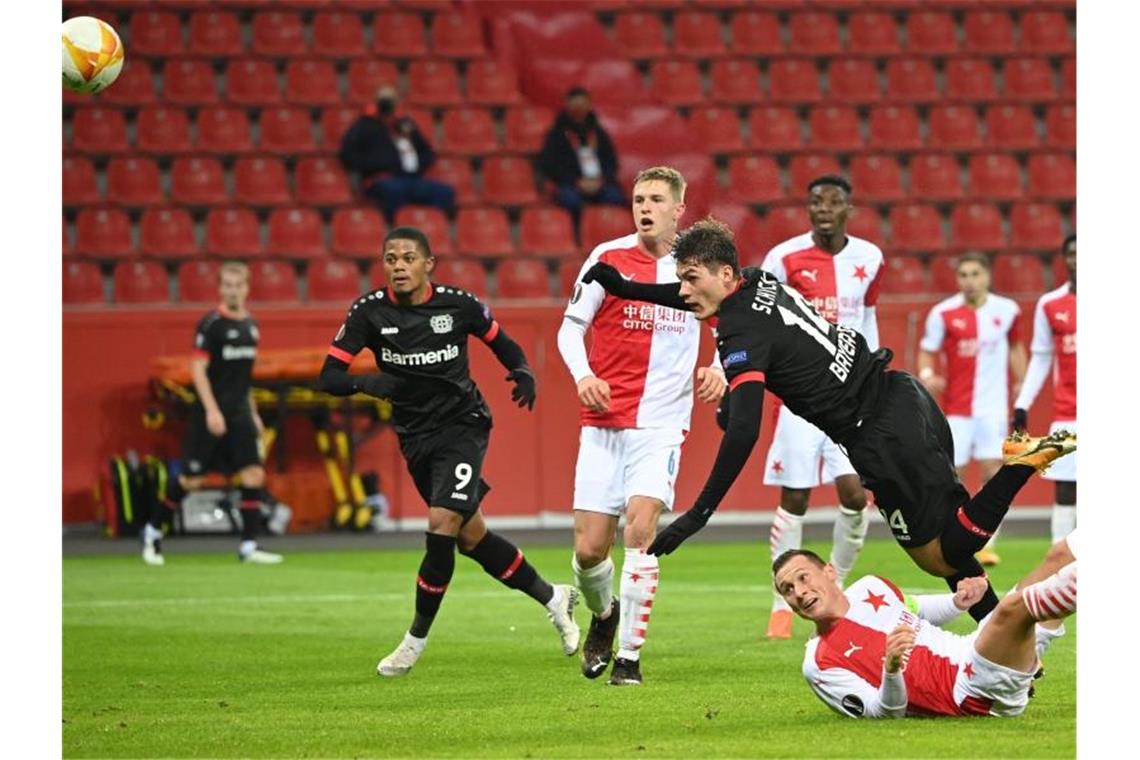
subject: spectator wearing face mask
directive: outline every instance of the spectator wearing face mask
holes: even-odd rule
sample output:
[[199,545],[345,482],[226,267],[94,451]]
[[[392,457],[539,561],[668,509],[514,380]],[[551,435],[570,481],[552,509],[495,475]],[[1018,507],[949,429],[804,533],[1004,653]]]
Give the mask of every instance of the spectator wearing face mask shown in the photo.
[[618,159],[611,139],[599,123],[586,90],[576,86],[567,93],[564,107],[546,136],[539,158],[540,171],[556,186],[553,195],[554,202],[568,209],[577,219],[584,204],[605,204],[624,205],[626,201],[617,182]]

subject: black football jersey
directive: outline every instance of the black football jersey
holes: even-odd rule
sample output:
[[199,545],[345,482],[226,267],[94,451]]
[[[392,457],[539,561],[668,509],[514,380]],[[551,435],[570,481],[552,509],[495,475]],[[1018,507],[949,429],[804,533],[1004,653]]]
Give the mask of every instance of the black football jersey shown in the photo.
[[426,432],[470,417],[491,421],[490,410],[469,372],[467,337],[473,335],[489,343],[500,330],[488,306],[466,290],[433,283],[427,301],[418,305],[401,305],[395,302],[386,288],[371,292],[354,301],[329,353],[348,362],[363,348],[371,349],[380,370],[411,381],[392,395],[394,428],[400,435]]
[[[248,410],[253,366],[256,358],[259,336],[257,325],[251,315],[237,320],[217,310],[208,313],[198,324],[195,337],[195,354],[208,360],[207,377],[220,410],[226,417]],[[202,407],[199,399],[197,406]]]
[[750,267],[744,271],[740,288],[721,303],[716,329],[719,356],[731,387],[750,378],[760,380],[793,412],[815,425],[840,444],[850,437],[878,397],[884,366],[891,360],[890,350],[870,351],[862,334],[850,328],[835,325],[819,314],[801,294],[766,271]]

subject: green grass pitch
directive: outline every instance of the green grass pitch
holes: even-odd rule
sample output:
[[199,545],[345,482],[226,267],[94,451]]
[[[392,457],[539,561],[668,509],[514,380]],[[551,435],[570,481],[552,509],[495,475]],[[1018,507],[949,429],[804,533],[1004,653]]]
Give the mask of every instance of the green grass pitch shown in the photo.
[[[462,556],[424,655],[412,673],[400,680],[377,677],[375,663],[398,643],[410,619],[419,551],[292,553],[281,567],[241,567],[231,555],[180,555],[173,541],[166,568],[148,568],[136,557],[70,557],[63,560],[63,752],[65,757],[874,757],[1071,757],[1075,755],[1075,622],[1050,651],[1036,697],[1020,719],[908,719],[904,721],[855,721],[832,714],[810,692],[798,671],[810,625],[799,620],[792,642],[768,642],[762,637],[772,593],[767,582],[767,546],[758,543],[688,544],[662,562],[661,582],[642,659],[645,686],[617,688],[581,677],[577,658],[564,657],[543,609],[518,592],[506,590]],[[941,591],[940,582],[919,572],[892,542],[870,541],[853,576],[874,572],[894,579],[907,589]],[[1003,563],[991,574],[1000,593],[1044,555],[1046,540],[1003,539]],[[526,550],[532,563],[553,582],[568,582],[570,553],[567,547]],[[585,632],[589,614],[579,605],[577,617]],[[972,622],[964,615],[954,630],[967,631]],[[826,556],[827,544],[808,544]]]

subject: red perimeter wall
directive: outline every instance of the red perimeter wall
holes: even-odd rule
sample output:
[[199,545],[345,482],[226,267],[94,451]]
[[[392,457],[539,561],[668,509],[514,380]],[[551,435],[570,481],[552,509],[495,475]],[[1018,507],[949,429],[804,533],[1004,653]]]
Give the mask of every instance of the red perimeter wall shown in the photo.
[[[144,429],[140,418],[153,403],[147,381],[153,356],[190,352],[194,326],[204,309],[135,309],[120,307],[112,311],[65,310],[63,317],[63,522],[88,522],[100,517],[96,487],[111,455],[130,449],[178,458],[183,425],[174,421],[156,432]],[[495,424],[484,476],[494,487],[483,508],[489,516],[526,515],[541,511],[569,511],[578,433],[576,393],[557,351],[556,336],[562,304],[542,307],[497,307],[496,317],[525,350],[538,376],[539,399],[533,414],[512,405],[503,370],[490,352],[476,342],[470,348],[472,371],[494,412]],[[317,529],[331,512],[332,500],[313,441],[312,426],[297,417],[280,436],[288,456],[287,472],[277,473],[271,463],[269,485],[277,497],[295,508],[297,530]],[[256,308],[264,349],[326,346],[342,321],[343,308]],[[404,469],[392,432],[386,429],[359,449],[357,468],[379,470],[395,516],[423,516],[423,506]],[[685,508],[696,496],[714,460],[720,437],[711,406],[696,404],[692,430],[683,449],[677,504]],[[895,368],[913,369],[923,317],[930,301],[879,304],[881,342],[896,349]],[[769,394],[760,441],[745,470],[727,496],[722,509],[770,510],[778,503],[778,489],[761,486],[762,469],[774,422]],[[1052,484],[1035,477],[1015,503],[1041,505],[1052,503]],[[1051,390],[1047,387],[1031,413],[1031,430],[1046,430],[1051,412]],[[835,504],[834,490],[822,487],[813,494],[813,504]],[[704,330],[700,362],[710,362],[713,344]],[[1034,303],[1021,302],[1027,323]],[[967,485],[977,487],[972,472]]]

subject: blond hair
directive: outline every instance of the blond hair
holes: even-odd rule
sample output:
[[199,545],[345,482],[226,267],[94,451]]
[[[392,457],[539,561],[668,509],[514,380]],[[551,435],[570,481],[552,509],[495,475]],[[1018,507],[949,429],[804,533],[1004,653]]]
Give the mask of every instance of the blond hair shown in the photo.
[[661,180],[669,186],[674,201],[679,202],[683,201],[687,184],[682,174],[677,170],[668,166],[655,166],[644,169],[637,174],[634,180],[634,186],[646,181]]
[[228,272],[240,275],[248,283],[250,279],[250,271],[248,265],[239,261],[226,261],[220,267],[218,275],[220,283],[224,274]]

